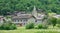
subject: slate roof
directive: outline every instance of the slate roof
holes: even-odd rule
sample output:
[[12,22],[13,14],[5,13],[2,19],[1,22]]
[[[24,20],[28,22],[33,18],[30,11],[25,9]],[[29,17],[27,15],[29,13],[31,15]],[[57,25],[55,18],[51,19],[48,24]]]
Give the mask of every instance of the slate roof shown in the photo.
[[19,18],[17,19],[26,18],[31,18],[33,16],[30,14],[20,14],[19,16],[15,16],[11,17],[14,19]]
[[44,17],[45,16],[41,14],[37,16],[36,19],[43,19]]

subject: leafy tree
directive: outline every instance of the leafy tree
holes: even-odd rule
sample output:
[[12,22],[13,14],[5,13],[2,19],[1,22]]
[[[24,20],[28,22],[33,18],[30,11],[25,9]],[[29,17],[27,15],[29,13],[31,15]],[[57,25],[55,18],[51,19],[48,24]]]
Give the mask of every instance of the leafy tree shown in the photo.
[[52,23],[53,27],[56,26],[57,22],[57,18],[53,17],[51,17],[47,20]]
[[32,10],[34,6],[35,5],[37,9],[41,9],[45,11],[47,13],[53,12],[59,14],[60,14],[60,0],[0,0],[0,15],[7,15],[9,11],[11,13],[12,13],[16,11],[21,11],[32,12]]
[[60,18],[57,18],[57,24],[60,24]]

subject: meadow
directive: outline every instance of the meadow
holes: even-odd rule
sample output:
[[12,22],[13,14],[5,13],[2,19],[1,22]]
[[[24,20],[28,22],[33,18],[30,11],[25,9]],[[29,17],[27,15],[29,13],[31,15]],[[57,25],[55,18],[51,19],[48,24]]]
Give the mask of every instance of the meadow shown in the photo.
[[0,33],[60,33],[60,29],[25,29],[25,27],[19,27],[15,30],[0,30]]

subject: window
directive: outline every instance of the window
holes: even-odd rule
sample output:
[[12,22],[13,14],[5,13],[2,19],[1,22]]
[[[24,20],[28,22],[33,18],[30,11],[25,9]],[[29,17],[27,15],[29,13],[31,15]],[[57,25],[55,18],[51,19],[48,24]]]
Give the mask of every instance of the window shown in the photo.
[[25,20],[24,18],[23,22],[27,22],[26,18]]
[[21,20],[20,20],[21,22],[23,21]]
[[19,22],[19,20],[16,21]]
[[37,22],[37,20],[34,21]]
[[27,19],[21,19],[23,20],[19,20],[22,22],[27,22]]
[[19,20],[14,20],[14,22],[19,22]]

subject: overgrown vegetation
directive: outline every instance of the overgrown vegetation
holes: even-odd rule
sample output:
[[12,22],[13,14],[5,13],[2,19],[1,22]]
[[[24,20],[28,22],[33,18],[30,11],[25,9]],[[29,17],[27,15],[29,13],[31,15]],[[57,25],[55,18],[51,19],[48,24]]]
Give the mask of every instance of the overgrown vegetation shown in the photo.
[[36,26],[35,27],[34,23],[30,23],[26,25],[26,29],[35,29],[33,28],[38,29],[47,29],[49,27],[47,25],[39,24]]
[[29,23],[26,25],[26,29],[30,29],[34,28],[34,23]]
[[1,26],[0,24],[0,30],[12,30],[17,29],[16,25],[8,21],[9,22],[5,21],[4,20],[4,24],[3,22]]
[[47,29],[49,27],[47,25],[39,24],[38,23],[37,29]]
[[51,17],[51,19],[50,17],[48,21],[51,23],[52,23],[53,27],[56,26],[57,22],[57,18],[53,17]]
[[58,18],[57,21],[57,25],[56,26],[60,28],[60,18]]

